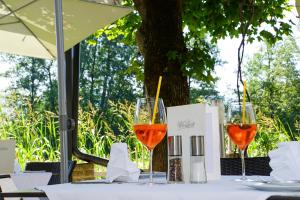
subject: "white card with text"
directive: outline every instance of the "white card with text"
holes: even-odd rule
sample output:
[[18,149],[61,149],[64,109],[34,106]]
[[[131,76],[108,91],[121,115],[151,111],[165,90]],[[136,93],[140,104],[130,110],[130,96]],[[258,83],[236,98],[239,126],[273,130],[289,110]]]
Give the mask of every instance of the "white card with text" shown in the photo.
[[217,180],[220,176],[220,166],[219,135],[218,112],[218,108],[216,107],[209,106],[205,104],[190,104],[192,105],[187,105],[171,107],[167,107],[168,129],[168,136],[181,135],[182,137],[182,151],[183,166],[184,180],[187,184],[189,182],[190,174],[190,137],[194,135],[204,135],[205,139],[205,157],[207,176],[208,180]]

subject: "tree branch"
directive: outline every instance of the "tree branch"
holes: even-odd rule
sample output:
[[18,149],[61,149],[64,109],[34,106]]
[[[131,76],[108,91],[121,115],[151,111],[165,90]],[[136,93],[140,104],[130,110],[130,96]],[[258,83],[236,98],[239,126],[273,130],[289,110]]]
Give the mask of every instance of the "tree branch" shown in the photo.
[[139,29],[137,30],[136,35],[136,40],[139,50],[144,57],[145,57],[145,39],[144,28],[144,23],[146,19],[146,8],[145,4],[146,0],[133,0],[134,3],[136,8],[138,11],[142,19],[142,23]]

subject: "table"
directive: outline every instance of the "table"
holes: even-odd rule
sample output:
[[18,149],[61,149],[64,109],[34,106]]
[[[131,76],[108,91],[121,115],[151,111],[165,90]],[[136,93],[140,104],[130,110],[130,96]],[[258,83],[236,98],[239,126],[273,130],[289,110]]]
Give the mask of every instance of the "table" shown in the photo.
[[166,200],[170,199],[175,200],[179,199],[182,200],[188,199],[189,200],[199,199],[208,200],[233,200],[237,199],[250,200],[281,200],[285,199],[290,200],[300,200],[300,196],[296,197],[291,197],[296,194],[300,195],[300,193],[289,193],[267,192],[255,190],[242,185],[239,183],[231,181],[232,177],[222,177],[222,180],[218,181],[212,181],[206,184],[178,184],[152,185],[154,186],[136,184],[134,183],[130,184],[126,183],[120,184],[75,184],[65,184],[39,187],[39,189],[43,189],[45,192],[37,190],[12,192],[10,193],[4,193],[0,194],[0,199],[4,197],[47,197],[51,200],[70,200],[68,199],[76,200],[87,199],[91,200],[95,199],[116,200],[120,199],[125,200],[143,199],[144,200],[152,199],[159,200],[161,199]]

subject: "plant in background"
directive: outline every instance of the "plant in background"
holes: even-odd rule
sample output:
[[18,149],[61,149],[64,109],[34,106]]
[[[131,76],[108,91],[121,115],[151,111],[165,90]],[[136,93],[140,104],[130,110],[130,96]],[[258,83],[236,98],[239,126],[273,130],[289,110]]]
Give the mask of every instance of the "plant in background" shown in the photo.
[[79,136],[79,148],[84,152],[105,158],[109,158],[110,148],[113,143],[118,142],[122,142],[127,143],[131,159],[135,161],[141,167],[147,166],[143,161],[144,159],[148,160],[148,156],[147,151],[143,145],[138,141],[133,131],[132,123],[133,121],[133,114],[134,108],[133,104],[127,102],[123,103],[109,101],[109,107],[105,114],[91,106],[89,111],[84,111],[80,108],[79,115],[79,128],[78,132]]
[[290,129],[286,129],[282,122],[279,118],[274,118],[266,117],[262,112],[258,112],[256,116],[257,119],[258,129],[255,139],[255,141],[250,144],[248,148],[248,154],[250,157],[263,156],[267,156],[268,152],[276,148],[278,143],[281,142],[289,141],[290,139],[289,135],[293,134]]
[[[299,54],[299,50],[295,41],[293,38],[287,38],[282,41],[277,43],[273,46],[266,44],[263,45],[259,52],[255,53],[253,57],[247,62],[247,72],[246,76],[249,84],[248,90],[251,95],[251,100],[254,105],[256,105],[263,116],[273,119],[274,121],[279,120],[284,125],[291,140],[297,140],[295,133],[298,132],[297,127],[297,122],[300,118],[299,109],[300,111],[300,100],[299,96],[300,92],[300,72],[297,68],[297,61]],[[265,121],[261,122],[265,124]]]
[[[28,161],[34,161],[39,160],[46,161],[59,160],[59,137],[57,129],[57,122],[58,118],[54,113],[45,111],[46,112],[36,112],[31,109],[23,109],[18,107],[11,111],[8,111],[4,109],[1,109],[0,120],[0,139],[15,139],[17,147],[16,150],[17,157],[19,161],[22,166]],[[31,106],[25,106],[28,108]]]
[[[16,155],[20,164],[24,168],[26,162],[33,161],[57,161],[60,159],[58,125],[58,118],[56,114],[48,111],[33,111],[28,104],[25,109],[18,107],[13,110],[8,111],[0,107],[0,139],[15,139],[17,144]],[[128,144],[131,159],[135,161],[139,167],[143,167],[148,166],[142,161],[148,158],[147,150],[137,139],[132,129],[133,111],[133,104],[127,103],[113,102],[109,101],[110,106],[109,111],[106,115],[98,113],[101,113],[91,105],[89,111],[79,110],[79,127],[78,132],[79,148],[84,152],[109,159],[110,148],[113,142],[124,142]]]

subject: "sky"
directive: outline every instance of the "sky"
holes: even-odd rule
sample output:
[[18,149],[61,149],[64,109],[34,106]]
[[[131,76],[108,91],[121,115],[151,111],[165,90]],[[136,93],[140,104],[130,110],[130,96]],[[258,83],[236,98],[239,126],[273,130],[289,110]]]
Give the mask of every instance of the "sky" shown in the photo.
[[[216,66],[215,71],[215,76],[219,77],[220,79],[216,84],[217,89],[222,96],[228,97],[232,95],[232,92],[236,85],[236,80],[237,58],[237,50],[241,39],[233,39],[227,38],[218,42],[219,54],[221,60],[226,63],[221,66]],[[247,44],[245,48],[245,55],[244,62],[246,62],[254,53],[258,51],[261,46],[261,44],[257,42],[252,43],[254,44]],[[297,17],[298,15],[296,9],[293,9],[292,12],[286,14],[287,20],[290,19],[297,24],[299,20]],[[5,90],[9,85],[9,80],[0,76],[0,92]],[[0,73],[3,73],[9,69],[10,65],[0,60]],[[296,40],[300,43],[300,31],[294,27],[294,36]],[[291,0],[290,3],[291,5],[295,5],[293,0]],[[300,70],[300,64],[299,67]]]

